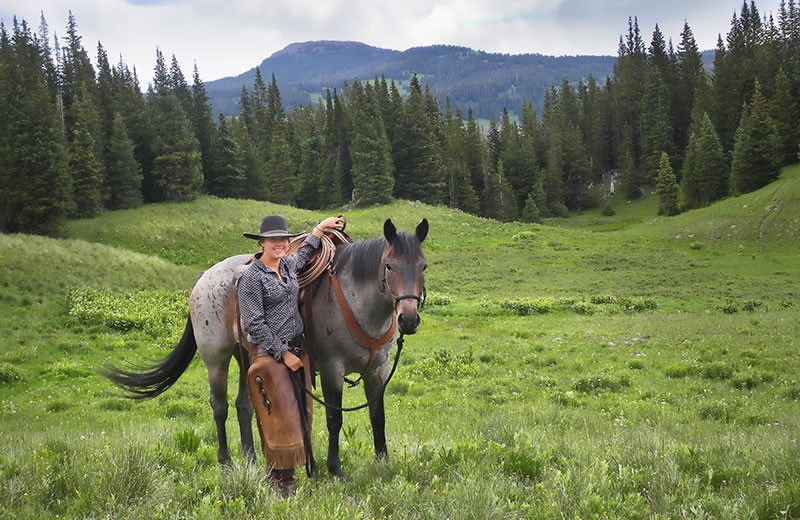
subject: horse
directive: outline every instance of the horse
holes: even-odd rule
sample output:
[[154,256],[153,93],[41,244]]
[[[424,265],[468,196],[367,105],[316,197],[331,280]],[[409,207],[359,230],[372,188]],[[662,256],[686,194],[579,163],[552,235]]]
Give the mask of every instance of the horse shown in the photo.
[[[305,291],[312,291],[305,299],[304,317],[306,334],[312,344],[323,392],[329,436],[327,467],[330,474],[343,478],[339,450],[339,437],[342,424],[342,393],[345,376],[354,373],[362,374],[372,428],[375,456],[380,459],[387,455],[383,393],[390,366],[390,353],[399,334],[415,334],[420,323],[419,307],[424,288],[424,274],[427,264],[421,245],[429,232],[428,220],[423,219],[413,233],[398,232],[389,218],[383,225],[383,236],[337,245],[332,266]],[[127,392],[127,396],[136,399],[156,397],[172,386],[186,369],[197,352],[206,366],[210,389],[210,403],[216,427],[219,463],[227,465],[231,461],[225,424],[228,415],[227,384],[231,358],[236,359],[239,369],[238,392],[235,401],[243,456],[247,461],[256,462],[252,429],[253,407],[248,394],[246,377],[250,359],[237,342],[239,337],[234,273],[251,259],[253,255],[243,254],[227,258],[209,268],[196,281],[189,298],[189,316],[181,339],[167,356],[151,365],[135,367],[127,370],[108,366],[103,374]],[[346,322],[349,313],[365,336],[380,344],[367,349]],[[344,303],[332,296],[332,292],[342,292]]]

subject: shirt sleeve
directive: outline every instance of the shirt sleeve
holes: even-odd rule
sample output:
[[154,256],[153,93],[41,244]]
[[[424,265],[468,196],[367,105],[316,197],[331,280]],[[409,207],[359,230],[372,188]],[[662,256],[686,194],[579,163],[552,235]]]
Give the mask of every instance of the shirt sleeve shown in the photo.
[[287,348],[265,322],[264,301],[262,292],[263,290],[259,273],[252,269],[246,269],[238,281],[237,294],[239,310],[245,331],[249,334],[248,340],[252,342],[261,354],[270,354],[280,361]]
[[296,272],[300,271],[305,265],[307,261],[313,254],[320,245],[321,239],[310,233],[306,238],[301,246],[295,254],[290,257],[294,263],[294,264],[291,268]]

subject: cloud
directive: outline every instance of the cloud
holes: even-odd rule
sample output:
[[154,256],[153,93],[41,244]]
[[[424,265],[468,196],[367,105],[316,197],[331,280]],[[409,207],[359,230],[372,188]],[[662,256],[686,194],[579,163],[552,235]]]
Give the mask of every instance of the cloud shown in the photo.
[[[76,16],[79,33],[90,56],[95,56],[97,42],[101,41],[114,64],[120,54],[129,65],[136,67],[143,86],[150,80],[155,62],[155,48],[159,47],[168,58],[174,53],[188,78],[195,60],[204,81],[238,74],[257,65],[265,58],[293,42],[315,40],[353,40],[380,47],[402,50],[412,47],[439,43],[461,45],[490,52],[554,54],[616,54],[619,35],[627,32],[627,16],[637,16],[643,39],[648,43],[657,22],[666,37],[677,41],[685,19],[690,25],[701,49],[714,48],[718,33],[727,34],[732,11],[740,9],[741,0],[675,0],[671,2],[644,0],[470,0],[405,0],[401,1],[351,0],[229,0],[223,3],[216,0],[41,0],[37,5],[25,0],[3,0],[2,16],[8,27],[14,14],[26,18],[33,27],[38,27],[40,9],[44,10],[52,32],[64,37],[68,10]],[[761,12],[776,11],[779,0],[771,0],[758,6]]]

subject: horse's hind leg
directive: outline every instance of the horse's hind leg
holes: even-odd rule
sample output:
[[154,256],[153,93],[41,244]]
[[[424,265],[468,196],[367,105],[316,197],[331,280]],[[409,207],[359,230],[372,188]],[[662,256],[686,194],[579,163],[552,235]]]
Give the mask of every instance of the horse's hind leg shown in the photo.
[[212,365],[207,363],[207,367],[210,389],[210,403],[212,410],[217,432],[218,448],[218,461],[222,464],[227,464],[231,461],[227,440],[225,425],[228,412],[227,391],[228,363],[223,363]]
[[387,456],[387,450],[385,434],[385,417],[384,400],[383,395],[379,395],[384,391],[383,382],[387,376],[388,364],[384,365],[364,379],[364,384],[365,396],[370,403],[369,412],[373,433],[374,447],[376,458],[381,459]]
[[249,366],[249,361],[248,356],[244,355],[241,349],[237,348],[234,354],[239,366],[239,384],[237,397],[235,401],[240,432],[242,451],[245,459],[255,464],[256,460],[252,428],[252,420],[254,412],[252,404],[248,393],[247,382],[247,373]]
[[[339,437],[342,424],[342,411],[326,407],[325,409],[327,426],[329,435],[329,440],[327,460],[327,467],[330,474],[340,478],[344,476],[342,471],[339,450]],[[337,407],[341,407],[342,399],[343,377],[341,373],[332,374],[323,370],[320,374],[324,398],[327,403]]]

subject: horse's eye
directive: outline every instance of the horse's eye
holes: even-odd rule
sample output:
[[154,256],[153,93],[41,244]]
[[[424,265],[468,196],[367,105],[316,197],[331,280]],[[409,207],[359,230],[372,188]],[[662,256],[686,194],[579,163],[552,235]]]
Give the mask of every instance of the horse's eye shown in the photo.
[[426,264],[422,267],[422,271],[426,271],[428,267],[428,265]]
[[392,269],[391,265],[387,263],[386,265],[385,263],[385,266],[386,270],[391,271]]

